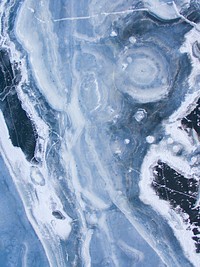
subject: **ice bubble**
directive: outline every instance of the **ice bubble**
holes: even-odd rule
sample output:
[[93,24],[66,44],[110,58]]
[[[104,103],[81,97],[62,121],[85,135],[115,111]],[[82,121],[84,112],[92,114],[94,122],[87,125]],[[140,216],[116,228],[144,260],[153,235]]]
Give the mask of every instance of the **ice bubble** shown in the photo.
[[45,184],[45,180],[43,176],[38,167],[32,166],[31,169],[31,181],[36,185],[44,186]]
[[130,63],[132,62],[132,58],[131,57],[127,57],[127,62]]
[[116,37],[117,35],[118,34],[114,31],[112,31],[110,35],[112,37]]
[[182,147],[181,145],[177,144],[176,146],[175,144],[172,148],[173,152],[175,153],[179,153],[181,151]]
[[143,120],[146,116],[147,113],[145,109],[138,109],[134,116],[135,120],[139,122]]
[[125,139],[124,142],[125,144],[129,144],[130,142],[130,140],[129,139]]
[[155,141],[155,137],[150,135],[146,137],[146,139],[147,143],[151,144]]
[[136,38],[134,36],[130,36],[132,37],[129,37],[129,42],[133,44],[137,43],[136,42]]

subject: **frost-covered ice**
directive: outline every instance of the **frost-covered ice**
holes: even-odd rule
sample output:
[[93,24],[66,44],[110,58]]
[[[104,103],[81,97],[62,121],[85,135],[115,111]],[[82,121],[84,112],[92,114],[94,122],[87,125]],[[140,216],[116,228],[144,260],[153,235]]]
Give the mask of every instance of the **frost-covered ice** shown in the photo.
[[[20,266],[41,266],[64,267],[68,266],[151,267],[197,266],[200,261],[198,247],[199,224],[198,217],[195,225],[190,222],[190,215],[176,206],[174,197],[165,199],[156,189],[172,190],[161,184],[156,184],[157,168],[163,164],[176,171],[176,175],[186,183],[192,180],[189,193],[180,188],[173,193],[179,193],[192,200],[191,210],[195,213],[199,208],[199,186],[196,190],[199,179],[199,141],[198,122],[191,124],[187,117],[196,107],[199,96],[200,75],[199,62],[200,58],[198,39],[200,33],[198,29],[200,5],[194,1],[124,0],[43,1],[23,0],[10,1],[4,0],[0,3],[1,42],[0,57],[0,152],[14,184],[20,198],[16,200],[16,205],[21,205],[20,197],[27,217],[23,216],[24,224],[30,223],[36,234],[39,239],[31,249],[30,244],[36,236],[33,234],[25,240],[22,256],[23,262]],[[30,250],[40,255],[39,260],[34,262],[29,255]],[[10,220],[11,215],[6,213],[2,204],[4,215]],[[4,248],[8,249],[9,245],[5,241]],[[0,253],[0,265],[4,255]],[[0,220],[2,227],[7,221]],[[12,233],[12,222],[9,227]],[[8,239],[13,235],[3,237]],[[14,241],[12,247],[17,246]],[[183,117],[187,123],[182,122]]]

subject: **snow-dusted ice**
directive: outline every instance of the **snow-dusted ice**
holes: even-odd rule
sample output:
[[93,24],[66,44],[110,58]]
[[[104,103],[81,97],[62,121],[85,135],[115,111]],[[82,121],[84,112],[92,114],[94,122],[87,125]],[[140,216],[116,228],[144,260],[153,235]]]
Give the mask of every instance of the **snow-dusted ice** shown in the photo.
[[55,267],[77,266],[92,267],[152,267],[199,266],[200,258],[200,218],[199,207],[200,187],[199,183],[200,171],[199,145],[200,131],[200,70],[199,66],[200,54],[200,5],[198,1],[132,0],[84,0],[80,1],[64,0],[1,0],[0,5],[0,143],[0,181],[2,185],[0,192],[1,205],[0,220],[0,266]]

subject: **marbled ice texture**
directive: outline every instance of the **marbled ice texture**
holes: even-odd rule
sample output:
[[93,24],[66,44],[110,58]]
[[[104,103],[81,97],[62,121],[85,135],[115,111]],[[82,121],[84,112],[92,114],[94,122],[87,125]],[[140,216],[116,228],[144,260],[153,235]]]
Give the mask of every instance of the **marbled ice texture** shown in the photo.
[[[32,261],[28,253],[21,252],[25,260],[20,262],[15,253],[15,266],[41,266],[62,267],[69,266],[150,267],[199,266],[199,216],[194,220],[190,220],[190,214],[199,214],[199,163],[198,158],[199,134],[189,121],[191,112],[195,110],[199,96],[199,47],[198,40],[200,32],[200,7],[197,1],[189,0],[180,1],[150,0],[139,1],[83,0],[79,1],[53,0],[39,1],[27,0],[2,0],[0,4],[1,15],[0,82],[1,111],[0,116],[0,152],[13,183],[10,192],[18,192],[15,205],[20,207],[22,202],[27,217],[22,218],[25,224],[29,221],[32,227],[22,229],[23,237],[27,231],[39,246],[28,248],[40,256],[36,261]],[[173,170],[175,175],[179,174],[182,180],[177,185],[173,176],[168,177],[163,166]],[[11,214],[4,213],[12,226]],[[186,208],[183,201],[193,198]],[[6,253],[1,253],[0,258],[5,262]],[[17,251],[18,247],[15,242],[11,245]],[[8,260],[5,266],[14,266]],[[189,181],[194,183],[195,187],[189,186]],[[2,220],[2,228],[7,223]]]

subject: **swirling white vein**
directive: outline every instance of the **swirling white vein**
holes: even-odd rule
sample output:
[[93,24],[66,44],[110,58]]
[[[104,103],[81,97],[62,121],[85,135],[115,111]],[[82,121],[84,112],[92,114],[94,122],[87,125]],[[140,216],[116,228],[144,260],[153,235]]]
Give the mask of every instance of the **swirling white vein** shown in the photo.
[[[187,226],[182,220],[179,215],[174,212],[166,201],[160,199],[156,194],[151,186],[153,174],[152,173],[152,167],[156,164],[158,160],[162,160],[167,163],[173,168],[188,178],[193,177],[194,173],[192,171],[187,159],[181,157],[177,157],[167,146],[167,140],[163,139],[158,145],[152,145],[149,150],[143,161],[141,170],[140,183],[139,182],[140,190],[140,199],[145,203],[152,206],[156,210],[163,216],[166,218],[169,224],[172,228],[178,240],[180,240],[181,245],[185,254],[193,264],[195,267],[199,266],[199,255],[195,251],[195,247],[194,242],[192,239],[193,233],[186,230]],[[182,118],[185,112],[185,108],[190,104],[192,99],[195,100],[198,94],[199,93],[195,92],[188,96],[185,101],[181,106],[163,125],[166,131],[166,135],[172,137],[173,141],[179,143],[183,144],[185,151],[189,154],[195,150],[195,145],[189,140],[187,135],[182,131],[180,129],[180,118]]]
[[[35,19],[35,15],[33,11],[29,8],[38,4],[31,0],[26,0],[23,4],[19,12],[15,25],[15,29],[16,35],[18,39],[26,49],[29,53],[30,61],[33,66],[34,64],[33,72],[41,92],[46,98],[48,102],[54,109],[59,110],[65,110],[66,105],[67,101],[67,95],[68,89],[65,83],[63,78],[60,74],[59,69],[59,59],[56,50],[58,46],[57,41],[57,37],[53,30],[53,24],[51,18],[51,14],[48,8],[48,4],[43,5],[38,7],[37,11],[46,23],[41,23],[41,21]],[[43,54],[48,53],[48,62]],[[43,40],[43,34],[46,37]]]
[[[71,225],[70,227],[71,220],[68,216],[63,210],[62,205],[59,199],[56,195],[51,185],[50,185],[47,180],[45,186],[34,186],[31,181],[30,174],[31,164],[27,162],[25,157],[21,150],[21,149],[12,146],[7,128],[1,111],[0,114],[0,120],[1,124],[0,135],[0,146],[1,154],[6,164],[11,175],[22,200],[28,218],[41,241],[44,247],[50,266],[54,267],[57,266],[65,266],[59,246],[59,238],[63,239],[67,238],[71,230]],[[57,208],[61,210],[66,219],[66,220],[55,221],[52,215],[52,202],[57,203]],[[40,170],[44,173],[44,177],[48,177],[44,166],[44,168]],[[31,185],[33,187],[31,191],[27,188]],[[53,240],[53,242],[49,242],[49,240]],[[52,254],[53,250],[55,252]]]

